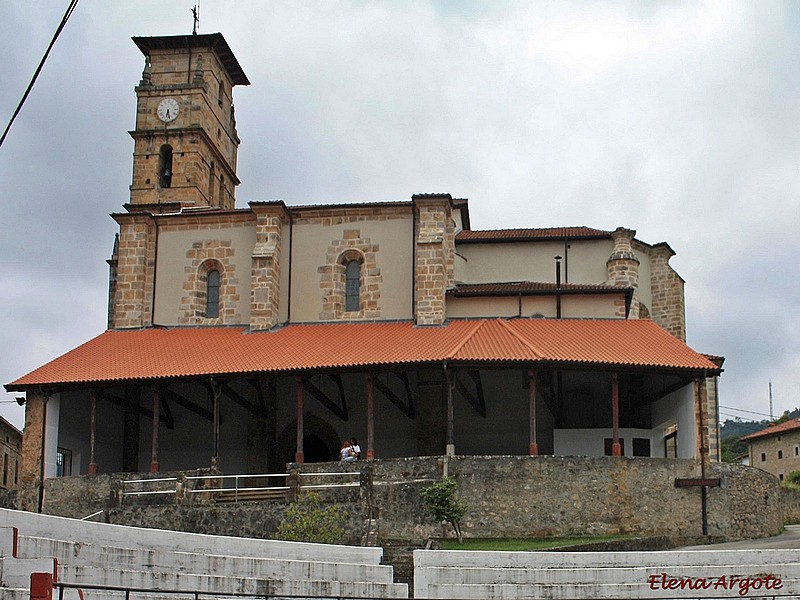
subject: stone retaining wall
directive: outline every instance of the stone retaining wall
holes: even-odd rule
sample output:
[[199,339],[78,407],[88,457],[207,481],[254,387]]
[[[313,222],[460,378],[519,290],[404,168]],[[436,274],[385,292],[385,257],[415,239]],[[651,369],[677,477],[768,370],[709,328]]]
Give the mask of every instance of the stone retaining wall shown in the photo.
[[[359,543],[366,517],[377,518],[380,539],[422,540],[452,534],[434,522],[423,511],[420,491],[446,473],[455,477],[469,509],[461,526],[467,537],[516,537],[621,534],[695,539],[703,533],[701,488],[675,488],[675,479],[700,477],[699,462],[680,459],[597,457],[460,456],[392,459],[350,464],[324,463],[292,466],[305,472],[360,471],[360,487],[319,492],[325,501],[337,505],[347,512],[347,543]],[[103,508],[105,514],[97,517],[114,523],[208,533],[268,538],[275,531],[287,505],[283,502],[244,502],[220,505],[205,494],[169,495],[119,499],[121,473],[47,480],[45,495],[45,513],[81,518]],[[787,522],[800,518],[800,498],[780,488],[777,479],[760,470],[740,465],[713,463],[705,476],[722,480],[720,487],[707,490],[708,535],[713,538],[732,540],[773,535]]]

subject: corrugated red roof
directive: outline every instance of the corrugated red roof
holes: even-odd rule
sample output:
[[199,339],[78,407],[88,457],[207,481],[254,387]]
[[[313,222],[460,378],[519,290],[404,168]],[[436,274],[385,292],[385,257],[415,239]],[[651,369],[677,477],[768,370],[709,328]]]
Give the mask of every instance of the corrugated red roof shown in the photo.
[[800,419],[792,419],[782,423],[768,426],[768,427],[762,430],[742,437],[741,440],[748,440],[756,438],[765,437],[779,434],[797,430],[800,430]]
[[523,282],[506,282],[471,284],[458,284],[453,288],[446,291],[448,295],[457,296],[507,295],[526,294],[535,294],[540,293],[553,294],[558,290],[562,293],[617,293],[621,294],[633,289],[603,284],[578,284],[562,283],[560,288],[556,288],[556,284],[551,282],[537,282],[525,281]]
[[474,319],[452,321],[440,327],[419,327],[410,322],[388,322],[290,325],[270,332],[251,333],[244,327],[227,327],[121,330],[108,331],[6,386],[9,392],[39,386],[67,386],[92,383],[194,377],[213,374],[226,375],[266,372],[280,373],[328,369],[343,369],[449,361],[469,363],[513,362],[534,363],[562,363],[604,367],[612,366],[687,371],[720,372],[716,365],[649,320],[629,320]]
[[586,238],[610,238],[612,232],[582,226],[574,227],[533,228],[517,229],[479,230],[463,230],[456,235],[456,242],[476,242],[499,241],[504,242],[549,239],[560,239],[569,238],[573,239]]

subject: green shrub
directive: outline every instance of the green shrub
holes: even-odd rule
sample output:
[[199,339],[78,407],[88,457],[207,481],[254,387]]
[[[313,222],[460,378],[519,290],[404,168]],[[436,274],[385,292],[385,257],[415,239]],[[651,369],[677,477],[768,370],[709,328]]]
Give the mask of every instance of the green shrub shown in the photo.
[[279,525],[276,533],[276,537],[283,540],[324,543],[338,543],[342,540],[347,513],[332,505],[324,507],[318,494],[313,492],[303,493],[301,497],[286,509],[283,519]]
[[792,471],[785,477],[784,486],[790,489],[800,490],[800,471]]
[[458,485],[453,477],[448,476],[421,491],[425,511],[439,522],[446,522],[452,525],[460,543],[462,540],[462,534],[460,522],[468,509],[468,504],[458,496]]

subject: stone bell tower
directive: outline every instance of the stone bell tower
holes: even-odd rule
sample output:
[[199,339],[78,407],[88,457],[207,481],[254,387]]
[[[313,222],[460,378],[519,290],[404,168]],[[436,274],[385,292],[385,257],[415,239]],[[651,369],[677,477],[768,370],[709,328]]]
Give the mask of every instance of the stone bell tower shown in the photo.
[[131,38],[146,58],[141,80],[136,88],[137,110],[135,129],[130,132],[134,140],[133,176],[128,210],[154,212],[181,207],[215,207],[233,209],[235,202],[235,186],[240,183],[236,174],[237,152],[240,141],[236,131],[231,89],[237,85],[249,85],[249,81],[222,35],[213,34]]

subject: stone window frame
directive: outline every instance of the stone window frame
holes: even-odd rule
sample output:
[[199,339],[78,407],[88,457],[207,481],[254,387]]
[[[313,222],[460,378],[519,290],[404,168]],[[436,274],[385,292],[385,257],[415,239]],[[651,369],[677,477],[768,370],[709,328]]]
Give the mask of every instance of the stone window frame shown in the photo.
[[[344,279],[344,299],[343,310],[345,314],[360,313],[362,306],[362,292],[364,275],[363,275],[365,260],[365,256],[359,251],[354,249],[350,249],[341,254],[336,264],[342,268]],[[351,264],[358,264],[357,301],[357,307],[354,309],[349,306],[349,301],[351,296],[347,288],[348,280],[348,270]]]
[[[215,325],[236,324],[241,322],[241,316],[238,312],[240,298],[237,284],[235,264],[233,260],[234,250],[230,240],[211,239],[195,241],[186,256],[189,261],[184,268],[185,276],[179,316],[179,325]],[[217,317],[206,317],[208,273],[214,270],[218,271],[220,276],[219,297],[219,309]]]
[[[358,229],[346,229],[343,233],[343,238],[332,241],[326,254],[326,264],[319,267],[322,309],[318,317],[322,321],[373,319],[380,318],[380,297],[382,285],[382,277],[377,261],[380,246],[372,243],[369,238],[362,238]],[[359,310],[348,311],[346,303],[346,265],[354,260],[359,262]]]
[[[205,318],[218,318],[220,310],[220,291],[222,278],[221,271],[216,268],[211,268],[206,270],[205,276],[206,282],[205,313]],[[217,274],[213,278],[212,274]]]
[[[223,314],[224,304],[223,296],[221,292],[225,284],[226,276],[226,269],[218,259],[207,259],[198,265],[193,294],[193,300],[194,316],[203,324],[222,324],[221,315]],[[217,310],[217,315],[213,317],[207,316],[208,302],[207,291],[208,293],[208,274],[216,270],[219,274],[219,294]]]

